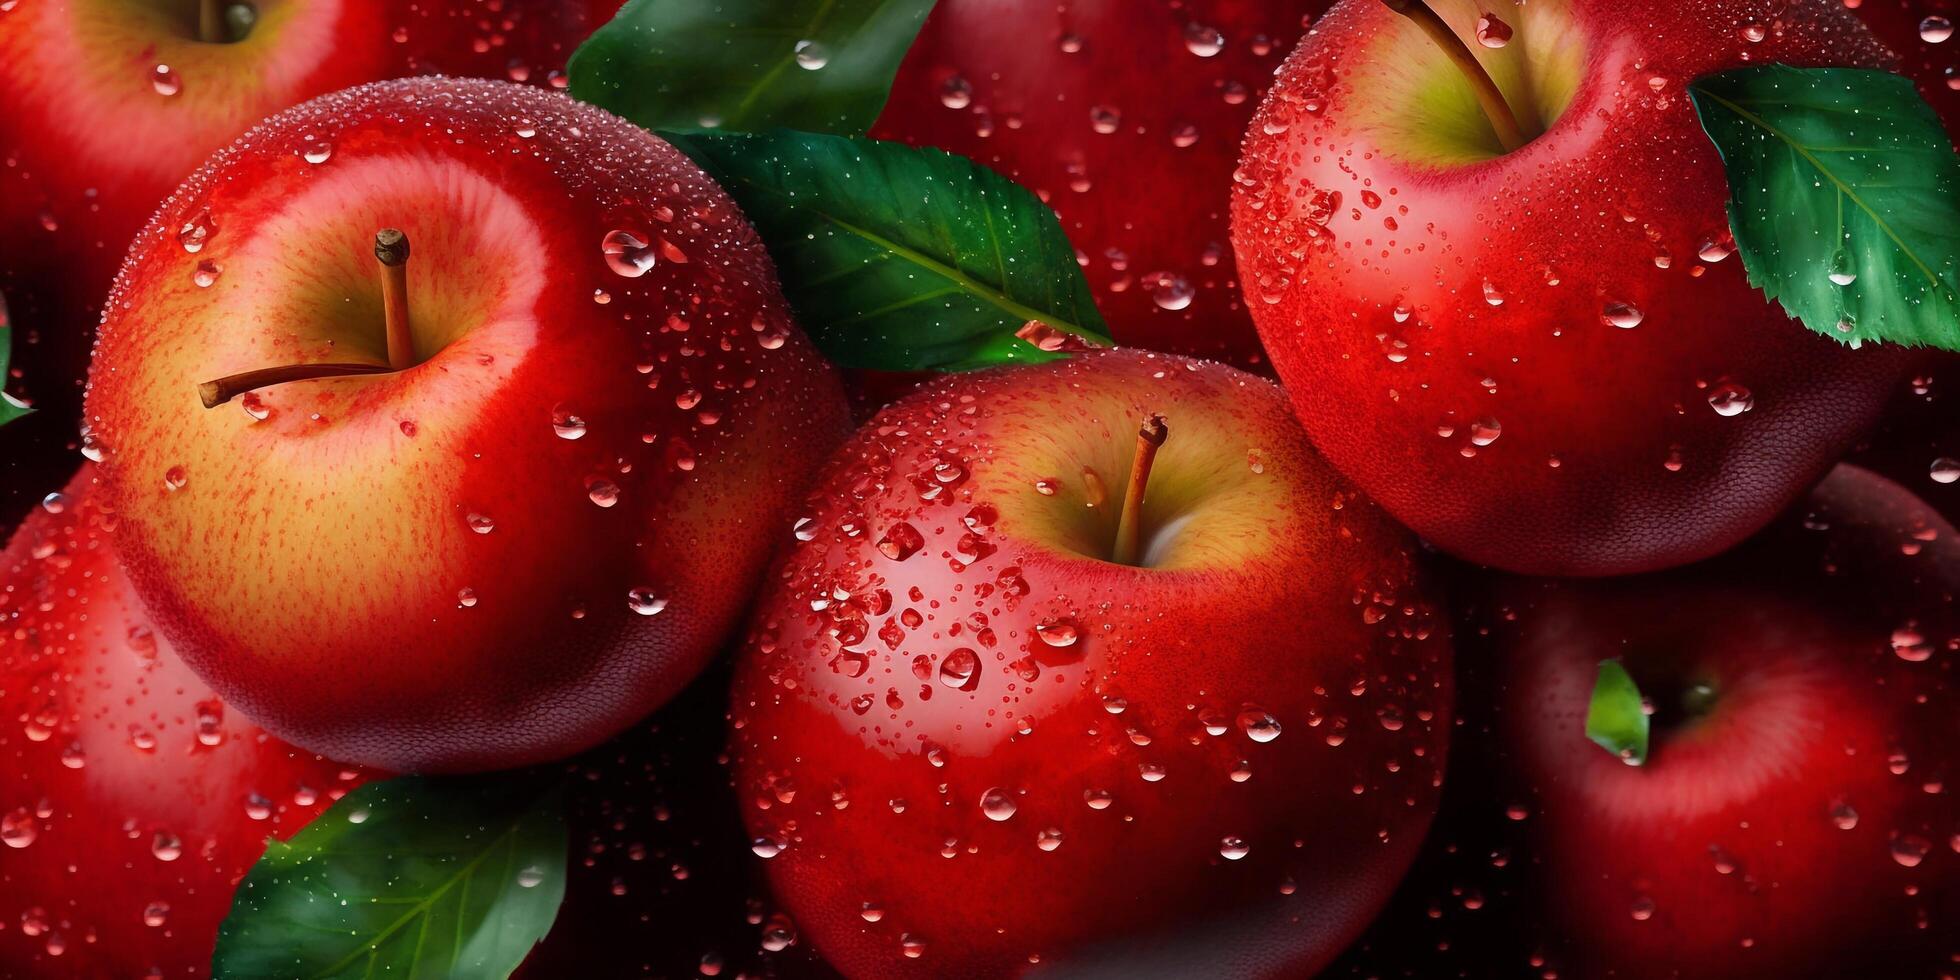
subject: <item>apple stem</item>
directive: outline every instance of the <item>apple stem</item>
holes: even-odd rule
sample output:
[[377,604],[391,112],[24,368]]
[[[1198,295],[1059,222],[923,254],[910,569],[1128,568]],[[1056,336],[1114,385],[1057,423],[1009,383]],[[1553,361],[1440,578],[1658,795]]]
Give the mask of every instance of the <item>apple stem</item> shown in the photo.
[[410,244],[405,234],[397,228],[384,228],[375,235],[374,252],[381,269],[387,352],[390,367],[395,370],[403,370],[415,364],[407,295],[406,263],[410,255]]
[[202,383],[197,387],[204,408],[215,408],[246,392],[288,382],[323,378],[386,373],[394,369],[386,365],[354,363],[307,363],[266,368],[243,372]]
[[1389,9],[1409,19],[1419,26],[1464,75],[1504,150],[1510,152],[1521,148],[1528,140],[1523,134],[1516,117],[1501,91],[1467,45],[1424,0],[1381,0]]
[[1112,560],[1119,564],[1136,565],[1139,557],[1141,512],[1150,473],[1157,450],[1167,440],[1168,430],[1163,415],[1151,414],[1141,424],[1127,488],[1119,518]]

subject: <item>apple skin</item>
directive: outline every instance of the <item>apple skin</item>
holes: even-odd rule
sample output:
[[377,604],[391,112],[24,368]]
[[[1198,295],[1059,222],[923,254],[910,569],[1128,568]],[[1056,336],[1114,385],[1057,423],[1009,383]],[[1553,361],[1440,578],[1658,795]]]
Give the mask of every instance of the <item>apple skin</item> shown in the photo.
[[[1960,815],[1949,787],[1956,731],[1952,665],[1960,634],[1953,597],[1960,588],[1960,542],[1952,525],[1901,487],[1862,469],[1843,465],[1760,538],[1720,560],[1666,574],[1600,582],[1505,581],[1494,593],[1518,620],[1501,632],[1495,662],[1504,700],[1496,736],[1508,760],[1492,768],[1524,787],[1511,798],[1527,802],[1526,833],[1544,882],[1540,915],[1556,926],[1578,975],[1710,977],[1931,976],[1951,952],[1952,924],[1960,920]],[[1631,768],[1585,738],[1584,722],[1598,661],[1618,656],[1657,707],[1653,746],[1645,766]],[[1669,724],[1672,694],[1699,680],[1714,684],[1717,700],[1698,722]]]
[[0,13],[0,291],[12,308],[24,391],[43,407],[70,420],[78,407],[93,326],[130,241],[171,191],[209,156],[267,116],[307,99],[356,84],[410,74],[439,73],[516,79],[562,87],[564,63],[578,43],[617,9],[620,0],[255,0],[262,19],[244,41],[212,45],[195,40],[195,3],[164,4],[143,0],[32,0]]
[[[1892,345],[1851,350],[1806,329],[1748,285],[1740,260],[1702,261],[1703,244],[1726,233],[1726,176],[1683,91],[1693,77],[1754,62],[1883,66],[1890,59],[1848,12],[1825,0],[1781,4],[1772,30],[1766,4],[1697,2],[1648,7],[1587,1],[1516,9],[1515,39],[1501,52],[1470,43],[1497,73],[1537,42],[1570,56],[1571,105],[1543,134],[1516,152],[1459,165],[1431,165],[1452,121],[1489,137],[1461,81],[1430,42],[1377,1],[1340,3],[1292,55],[1250,128],[1234,200],[1234,239],[1255,321],[1315,446],[1392,514],[1446,551],[1475,562],[1530,574],[1605,575],[1660,569],[1716,554],[1762,526],[1828,469],[1878,416],[1910,356]],[[1458,114],[1421,116],[1417,94],[1462,96]],[[1479,9],[1455,0],[1438,5],[1445,20],[1468,32]],[[1765,38],[1753,44],[1740,35],[1754,15]],[[1737,406],[1745,389],[1754,407],[1735,415],[1716,411]],[[1544,77],[1537,89],[1550,102],[1558,89]]]
[[[736,789],[776,893],[816,949],[848,976],[1005,976],[1037,970],[1169,971],[1169,975],[1301,976],[1327,961],[1369,921],[1409,863],[1432,816],[1443,772],[1452,700],[1449,640],[1414,560],[1415,541],[1337,476],[1308,447],[1276,386],[1215,363],[1121,350],[947,378],[887,408],[822,470],[793,546],[772,573],[738,657],[731,709]],[[1145,528],[1185,521],[1150,569],[1092,558],[1111,536],[1143,413],[1163,412],[1171,432],[1152,472]],[[1082,466],[1094,466],[1113,498],[1086,509]],[[1223,857],[1225,837],[1243,838],[1250,860]],[[1267,715],[1280,727],[1275,739],[1250,737]]]
[[[280,114],[210,161],[175,194],[133,246],[101,329],[86,411],[130,576],[162,629],[211,686],[281,737],[332,756],[403,772],[502,768],[559,757],[600,742],[655,707],[694,675],[736,621],[767,560],[766,548],[813,467],[848,431],[840,382],[791,321],[765,251],[733,202],[679,151],[628,122],[559,94],[498,82],[413,78],[350,89]],[[419,364],[392,374],[291,383],[212,411],[199,405],[196,382],[254,368],[322,360],[385,362],[374,232],[399,226],[413,243],[407,284]],[[642,275],[601,247],[618,232],[648,243]],[[180,243],[184,226],[212,229],[193,255]]]
[[[1034,189],[1056,210],[1082,258],[1098,306],[1122,344],[1219,359],[1264,370],[1261,348],[1241,299],[1227,229],[1229,180],[1238,158],[1240,136],[1267,82],[1308,19],[1324,11],[1330,0],[945,0],[936,6],[903,63],[873,136],[942,148],[971,157]],[[1105,134],[1091,113],[1113,108],[1121,119]]]
[[0,555],[0,748],[0,922],[0,974],[47,976],[204,976],[235,885],[262,853],[267,836],[287,837],[369,775],[284,744],[248,722],[193,675],[140,609],[116,560],[110,533],[116,518],[103,505],[95,471],[85,465],[48,508],[31,515]]

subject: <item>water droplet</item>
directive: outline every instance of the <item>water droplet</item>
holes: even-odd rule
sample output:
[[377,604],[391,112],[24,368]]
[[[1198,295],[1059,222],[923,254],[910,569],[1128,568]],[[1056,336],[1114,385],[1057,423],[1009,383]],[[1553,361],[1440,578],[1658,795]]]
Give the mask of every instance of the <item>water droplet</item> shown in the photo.
[[1734,417],[1751,411],[1755,405],[1753,394],[1749,389],[1733,382],[1723,382],[1711,388],[1708,395],[1708,403],[1717,414],[1726,417]]
[[194,284],[201,288],[208,288],[216,282],[222,272],[222,267],[209,259],[205,259],[198,262],[194,269],[193,278]]
[[332,142],[315,140],[303,145],[301,152],[302,159],[309,164],[317,165],[325,163],[331,158],[333,151]]
[[552,424],[557,437],[568,440],[576,440],[581,438],[587,433],[587,426],[584,420],[567,407],[564,403],[559,403],[552,408],[551,416]]
[[972,648],[957,648],[944,656],[938,672],[940,682],[947,687],[964,691],[971,691],[976,689],[979,683],[980,663],[977,653]]
[[1269,743],[1278,738],[1281,732],[1281,726],[1276,718],[1263,709],[1254,707],[1243,710],[1238,717],[1239,727],[1249,738],[1258,743]]
[[38,822],[33,813],[25,807],[18,807],[0,816],[0,842],[12,848],[19,849],[25,848],[33,844],[38,835]]
[[621,490],[616,484],[602,478],[593,477],[588,479],[586,483],[588,497],[592,503],[602,508],[611,508],[618,502]]
[[1216,28],[1194,22],[1186,25],[1184,32],[1185,45],[1190,52],[1202,58],[1216,57],[1223,49],[1225,44],[1224,35]]
[[1960,461],[1950,457],[1939,457],[1932,462],[1929,469],[1929,476],[1934,482],[1942,484],[1950,484],[1960,481]]
[[1697,256],[1704,262],[1712,264],[1721,262],[1734,253],[1735,245],[1732,233],[1727,229],[1723,229],[1717,233],[1703,240],[1697,248]]
[[1890,852],[1894,861],[1902,867],[1911,868],[1918,866],[1925,858],[1931,847],[1930,842],[1925,838],[1911,834],[1897,834],[1891,841]]
[[644,587],[629,589],[627,596],[628,607],[636,614],[650,617],[662,612],[667,606],[667,600],[656,595],[651,589]]
[[637,278],[646,274],[656,263],[656,251],[641,234],[622,229],[616,229],[607,233],[602,240],[602,252],[609,267],[618,275],[628,278]]
[[1106,135],[1116,132],[1121,122],[1121,111],[1108,105],[1099,105],[1091,108],[1090,113],[1091,125],[1095,132]]
[[1059,828],[1049,827],[1037,833],[1036,845],[1039,850],[1046,852],[1051,852],[1057,850],[1063,842],[1063,833]]
[[909,522],[901,521],[892,525],[876,545],[881,554],[894,561],[902,561],[910,557],[923,547],[924,541],[922,534]]
[[476,512],[469,512],[466,517],[466,523],[470,530],[479,535],[486,535],[493,532],[495,528],[495,521],[490,516]]
[[156,64],[152,70],[150,79],[152,87],[157,94],[168,97],[177,95],[182,90],[182,82],[180,76],[170,66],[163,64]]
[[1893,630],[1890,637],[1890,645],[1895,654],[1902,660],[1915,663],[1924,662],[1930,659],[1934,651],[1934,646],[1913,622]]
[[153,836],[151,844],[151,852],[158,861],[171,862],[176,860],[182,856],[183,850],[181,840],[175,835],[167,831],[159,830]]
[[983,794],[980,803],[983,814],[989,819],[996,822],[1003,822],[1013,818],[1018,808],[1011,792],[1001,787],[992,787]]
[[1155,283],[1152,289],[1152,299],[1157,306],[1168,311],[1179,311],[1189,307],[1195,295],[1196,291],[1188,280],[1168,273],[1157,273],[1145,279]]
[[66,510],[68,497],[62,493],[58,491],[48,493],[42,500],[41,506],[48,514],[61,514]]
[[1479,447],[1487,446],[1495,442],[1500,437],[1502,430],[1500,422],[1493,417],[1485,416],[1471,423],[1469,427],[1469,438],[1472,445]]
[[910,959],[917,959],[923,956],[926,948],[925,941],[911,933],[903,933],[900,942],[902,955]]
[[152,928],[161,927],[166,923],[170,909],[168,903],[160,901],[153,901],[146,905],[142,914],[142,920],[145,925]]
[[516,877],[516,881],[519,886],[527,889],[536,887],[544,881],[546,876],[542,869],[534,865],[529,865],[519,871]]
[[779,855],[787,847],[787,842],[779,837],[771,836],[752,838],[751,847],[752,852],[760,858],[769,859]]
[[179,228],[178,237],[180,245],[186,253],[194,254],[201,250],[210,238],[216,234],[217,228],[210,215],[208,210],[201,210]]
[[1493,13],[1485,12],[1476,21],[1475,34],[1480,44],[1486,48],[1497,49],[1505,47],[1513,37],[1514,32],[1512,27]]
[[1632,304],[1616,301],[1608,301],[1602,308],[1602,323],[1623,329],[1631,329],[1640,325],[1644,318],[1644,314]]
[[1080,629],[1074,620],[1066,618],[1057,618],[1039,623],[1035,628],[1036,634],[1045,644],[1051,647],[1063,648],[1073,646],[1080,639]]
[[460,608],[474,608],[478,602],[478,598],[474,588],[464,587],[457,592],[457,603]]
[[177,465],[166,470],[163,479],[165,488],[170,491],[180,490],[187,484],[188,478],[185,466]]
[[830,56],[828,48],[818,41],[810,40],[799,40],[794,47],[795,59],[799,67],[806,70],[815,71],[824,68],[828,63]]
[[941,103],[946,107],[952,109],[963,109],[971,104],[973,92],[972,84],[959,75],[955,74],[947,78],[940,87],[939,96]]
[[1505,300],[1503,294],[1495,284],[1487,279],[1482,282],[1482,292],[1485,302],[1492,307],[1502,306]]
[[1856,271],[1852,269],[1846,252],[1842,249],[1838,249],[1834,253],[1831,260],[1828,275],[1829,280],[1834,284],[1841,287],[1850,285],[1856,281],[1857,277]]
[[1937,15],[1930,15],[1921,21],[1919,27],[1919,35],[1924,42],[1931,44],[1943,43],[1953,35],[1953,24],[1948,17]]
[[1647,921],[1652,918],[1656,907],[1654,900],[1647,896],[1637,896],[1633,901],[1630,907],[1630,914],[1635,921]]
[[1739,29],[1740,36],[1749,43],[1760,43],[1767,35],[1765,26],[1752,18]]
[[1250,847],[1242,838],[1235,836],[1227,836],[1221,839],[1220,852],[1221,856],[1228,860],[1235,861],[1241,860],[1249,854]]

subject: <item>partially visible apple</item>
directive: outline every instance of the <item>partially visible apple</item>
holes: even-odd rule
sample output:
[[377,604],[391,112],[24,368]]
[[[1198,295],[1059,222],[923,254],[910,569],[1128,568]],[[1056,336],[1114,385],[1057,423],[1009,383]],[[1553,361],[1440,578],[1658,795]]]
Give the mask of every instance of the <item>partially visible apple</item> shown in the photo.
[[1331,0],[940,0],[904,62],[873,136],[944,148],[973,158],[1031,187],[1056,209],[1080,254],[1097,302],[1118,340],[1131,345],[1229,360],[1241,366],[1264,366],[1259,343],[1243,305],[1227,231],[1230,178],[1247,121],[1286,50]]
[[103,504],[93,468],[85,467],[14,534],[0,560],[0,770],[0,972],[10,976],[182,977],[207,975],[219,923],[230,910],[233,887],[263,851],[268,836],[288,836],[363,779],[363,774],[280,742],[245,720],[192,674],[139,608],[109,541],[115,517]]
[[1492,11],[1463,0],[1437,0],[1433,8],[1491,75],[1528,141],[1507,152],[1456,65],[1418,28],[1377,0],[1343,0],[1291,56],[1249,132],[1234,205],[1234,238],[1253,315],[1311,438],[1328,459],[1408,526],[1460,558],[1532,574],[1602,575],[1658,569],[1710,556],[1749,536],[1802,493],[1876,420],[1909,356],[1893,345],[1854,350],[1807,330],[1749,285],[1728,232],[1726,174],[1684,91],[1696,76],[1748,64],[1885,66],[1890,56],[1836,0],[1630,4],[1600,0],[1548,0]]
[[[684,156],[643,129],[559,94],[498,82],[419,78],[354,88],[279,114],[206,165],[169,201],[133,247],[103,322],[86,412],[130,576],[160,625],[203,678],[271,731],[318,752],[399,771],[498,769],[561,756],[598,743],[648,712],[692,677],[735,623],[812,465],[844,436],[847,411],[836,376],[791,321],[766,252],[732,201]],[[322,373],[321,363],[354,364],[369,376],[288,381],[211,410],[199,403],[201,381],[297,365],[290,378]],[[405,354],[391,366],[394,326],[374,248],[382,227],[407,232]]]
[[[1960,648],[1960,544],[1953,526],[1899,486],[1863,470],[1842,465],[1795,510],[1750,545],[1713,562],[1662,575],[1598,582],[1510,581],[1496,591],[1517,621],[1500,627],[1497,666],[1505,697],[1496,735],[1509,761],[1494,768],[1514,790],[1490,806],[1515,805],[1545,889],[1541,914],[1559,927],[1567,962],[1585,976],[1672,977],[1929,976],[1950,967],[1960,901],[1960,814],[1949,781],[1956,772],[1953,663]],[[1642,766],[1631,766],[1586,738],[1586,719],[1599,661],[1619,659],[1653,707],[1651,751]]]
[[884,410],[822,471],[790,551],[771,577],[739,656],[731,713],[737,785],[757,853],[806,940],[850,976],[1005,976],[1045,969],[1113,975],[1303,976],[1326,962],[1369,921],[1407,866],[1435,809],[1451,715],[1450,646],[1407,534],[1333,473],[1308,446],[1275,385],[1214,363],[1122,350],[946,378]]

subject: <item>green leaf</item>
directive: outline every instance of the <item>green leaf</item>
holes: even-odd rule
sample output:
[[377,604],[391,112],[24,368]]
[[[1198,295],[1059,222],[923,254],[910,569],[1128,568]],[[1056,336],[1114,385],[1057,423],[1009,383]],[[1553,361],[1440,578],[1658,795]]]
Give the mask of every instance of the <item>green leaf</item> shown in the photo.
[[1956,263],[1960,261],[1960,160],[1933,110],[1919,97],[1909,79],[1884,72],[1845,68],[1809,69],[1767,64],[1704,76],[1688,89],[1701,123],[1724,159],[1730,187],[1729,219],[1749,280],[1812,330],[1855,346],[1869,339],[1960,350],[1960,302],[1956,302]]
[[1586,720],[1586,736],[1631,766],[1643,765],[1648,753],[1650,721],[1637,685],[1619,661],[1607,660],[1599,663],[1597,676]]
[[509,976],[552,925],[563,896],[569,843],[557,784],[535,774],[501,773],[467,778],[406,777],[364,785],[346,796],[284,844],[275,839],[239,886],[230,915],[222,925],[213,962],[215,977],[419,977],[480,978]]
[[568,65],[571,94],[652,129],[755,131],[784,125],[851,135],[865,133],[883,109],[900,63],[934,4],[930,0],[633,0],[575,51]]
[[[9,373],[11,352],[11,325],[4,299],[0,296],[0,388],[4,386],[10,379]],[[5,392],[0,390],[0,426],[31,413],[32,409]]]
[[800,324],[826,354],[843,366],[887,370],[966,370],[1010,362],[1036,362],[1060,357],[1016,339],[1014,332],[1033,319],[1094,343],[1107,344],[1106,331],[1072,247],[1053,212],[1024,187],[961,156],[889,142],[780,130],[762,134],[663,134],[728,190],[767,243]]

